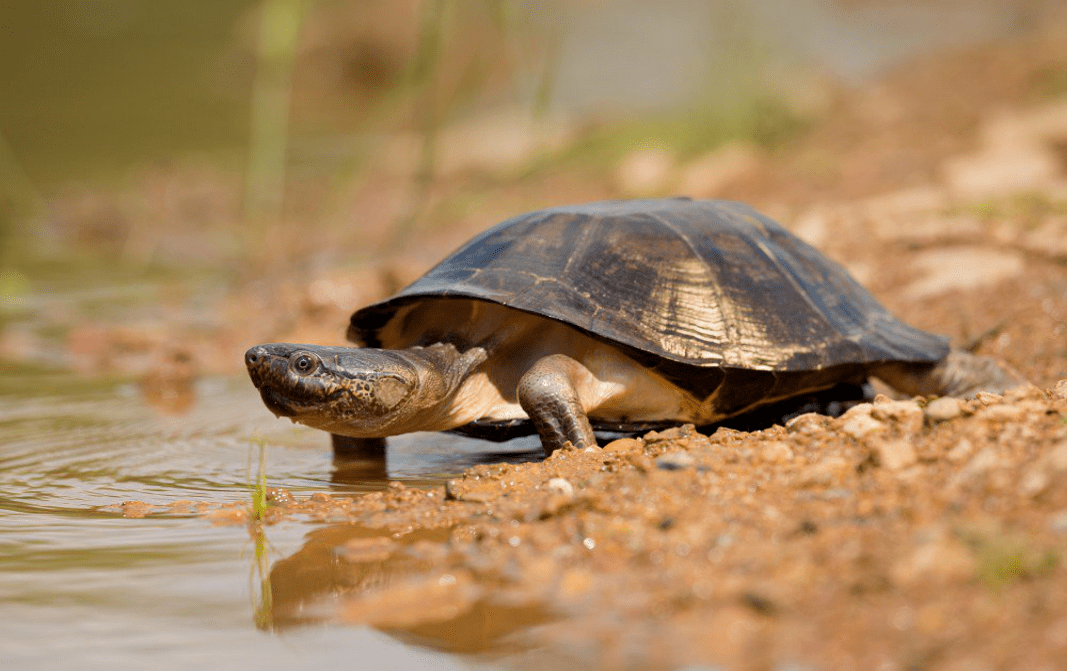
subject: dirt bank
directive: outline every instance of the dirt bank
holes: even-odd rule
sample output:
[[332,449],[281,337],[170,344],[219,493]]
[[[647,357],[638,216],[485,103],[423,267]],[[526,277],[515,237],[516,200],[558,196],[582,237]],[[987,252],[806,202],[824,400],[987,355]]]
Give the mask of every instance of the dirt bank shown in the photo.
[[[417,491],[400,485],[356,499],[317,495],[300,501],[277,489],[269,519],[300,515],[324,522],[299,552],[274,564],[270,576],[274,627],[321,621],[369,624],[408,639],[459,652],[493,654],[494,666],[645,668],[1058,668],[1065,660],[1065,403],[1063,382],[1056,392],[1027,388],[974,400],[894,401],[883,396],[836,419],[810,414],[769,430],[747,433],[722,429],[707,437],[685,427],[611,443],[601,449],[562,450],[540,463],[478,466],[443,487]],[[245,509],[220,509],[209,515],[219,522],[241,521]]]

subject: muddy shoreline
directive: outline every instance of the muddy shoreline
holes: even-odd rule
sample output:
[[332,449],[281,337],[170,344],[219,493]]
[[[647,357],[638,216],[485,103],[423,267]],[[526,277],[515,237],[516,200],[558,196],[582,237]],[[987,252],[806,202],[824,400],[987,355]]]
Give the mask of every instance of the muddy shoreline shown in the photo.
[[[283,488],[268,489],[269,507],[258,522],[247,503],[210,509],[202,514],[216,524],[264,527],[292,517],[319,524],[298,553],[274,561],[269,572],[270,627],[279,630],[317,623],[370,625],[400,638],[508,667],[651,668],[709,667],[954,668],[985,667],[1055,669],[1064,661],[1065,385],[1050,390],[1027,387],[974,399],[893,400],[883,395],[834,419],[811,413],[758,433],[721,429],[708,437],[686,426],[585,450],[565,449],[540,462],[477,466],[442,486],[416,489],[394,482],[383,491],[357,497],[293,496]],[[124,514],[180,513],[172,507],[141,507],[129,501]]]

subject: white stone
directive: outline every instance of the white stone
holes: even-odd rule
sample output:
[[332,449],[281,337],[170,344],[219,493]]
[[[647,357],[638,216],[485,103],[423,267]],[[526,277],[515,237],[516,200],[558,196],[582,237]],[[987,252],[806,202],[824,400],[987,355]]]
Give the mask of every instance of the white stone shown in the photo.
[[959,417],[963,411],[963,405],[960,400],[952,397],[941,397],[930,401],[924,409],[924,415],[929,422],[944,422]]

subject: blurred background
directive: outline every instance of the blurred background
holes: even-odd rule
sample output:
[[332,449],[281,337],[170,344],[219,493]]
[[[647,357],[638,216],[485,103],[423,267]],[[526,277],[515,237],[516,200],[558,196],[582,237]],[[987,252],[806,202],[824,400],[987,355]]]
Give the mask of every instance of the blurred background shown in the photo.
[[[947,180],[945,160],[974,147],[987,108],[1064,103],[1064,5],[1057,1],[1019,0],[1013,2],[812,0],[800,2],[586,2],[254,0],[96,0],[74,3],[3,0],[0,4],[0,297],[0,357],[16,366],[146,375],[154,371],[236,371],[240,353],[249,343],[277,338],[340,341],[347,312],[410,281],[465,238],[507,216],[556,204],[605,198],[685,195],[745,199],[789,224],[823,201],[861,198]],[[1054,136],[1043,179],[1063,208],[1063,141]],[[1063,135],[1064,115],[1045,123]]]
[[[421,621],[412,648],[367,629],[334,623],[270,636],[273,603],[288,608],[269,580],[272,561],[309,584],[287,598],[303,618],[323,618],[309,600],[335,587],[339,539],[315,517],[264,527],[218,528],[195,517],[224,501],[244,509],[270,482],[300,496],[439,484],[473,464],[542,459],[537,443],[503,448],[434,433],[393,438],[384,462],[334,461],[324,434],[273,418],[244,374],[242,353],[253,344],[274,341],[341,344],[350,313],[413,280],[474,234],[510,216],[554,205],[614,198],[689,196],[745,200],[839,262],[901,319],[1015,367],[1042,389],[1066,377],[1066,21],[1064,0],[751,0],[747,2],[602,0],[0,0],[0,598],[6,617],[0,648],[9,667],[335,667],[466,668],[472,663],[429,654]],[[788,573],[748,559],[753,587],[783,578],[820,589],[819,620],[760,588],[718,613],[714,632],[659,622],[696,646],[727,646],[750,658],[716,658],[725,667],[835,667],[839,652],[861,650],[881,667],[1041,668],[1063,663],[1063,555],[1063,502],[1053,485],[1039,505],[1035,492],[1063,481],[1063,437],[994,414],[986,443],[964,439],[946,456],[986,513],[1048,541],[1002,551],[1013,583],[962,578],[948,533],[931,533],[921,508],[897,505],[931,484],[929,458],[889,480],[885,518],[856,518],[915,570],[916,628],[900,625],[905,603],[869,556],[823,553],[844,537],[842,493],[823,503],[833,517],[768,542],[790,544]],[[543,612],[520,609],[495,620],[496,633],[523,635],[549,658],[478,658],[483,667],[553,667],[599,644],[568,622],[563,647],[541,638]],[[589,607],[613,638],[630,639],[634,618],[704,602],[672,588],[661,601],[625,591],[626,612]],[[793,623],[778,652],[736,645],[744,623]],[[430,646],[472,652],[489,643],[464,641],[469,612],[459,611]],[[1061,451],[1009,472],[1001,458],[1015,445]],[[796,658],[792,633],[812,633],[826,654]],[[865,620],[881,604],[894,600],[893,620]],[[939,492],[934,517],[960,515]],[[651,575],[670,584],[682,575],[660,568]],[[747,585],[727,571],[723,591]],[[656,649],[673,650],[675,640],[656,637]],[[615,665],[643,668],[642,656]]]

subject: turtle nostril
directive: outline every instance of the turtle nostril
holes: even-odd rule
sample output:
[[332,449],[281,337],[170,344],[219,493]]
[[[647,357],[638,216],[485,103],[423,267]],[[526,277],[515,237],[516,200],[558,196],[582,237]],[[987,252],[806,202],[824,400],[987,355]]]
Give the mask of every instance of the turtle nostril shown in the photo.
[[245,354],[245,361],[246,365],[254,365],[260,361],[260,355],[257,348],[253,348],[248,350]]

